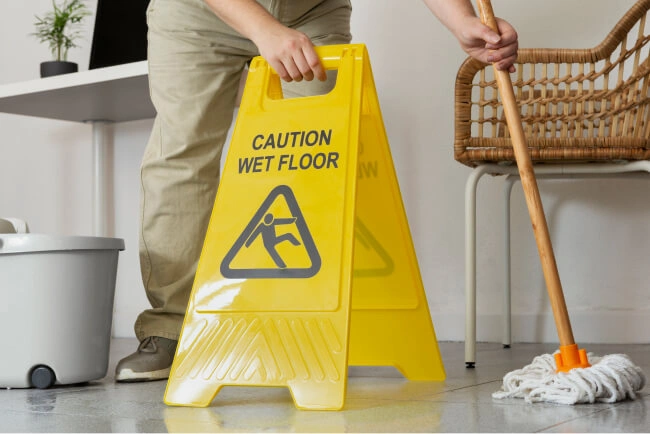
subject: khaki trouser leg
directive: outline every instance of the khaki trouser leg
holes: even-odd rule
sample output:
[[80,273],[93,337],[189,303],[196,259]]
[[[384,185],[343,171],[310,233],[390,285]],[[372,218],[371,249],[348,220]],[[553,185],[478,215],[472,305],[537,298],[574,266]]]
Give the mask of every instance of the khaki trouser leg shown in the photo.
[[[141,165],[141,199],[140,260],[143,283],[152,308],[140,313],[135,325],[136,336],[141,340],[148,336],[158,336],[178,340],[219,179],[219,168],[222,149],[231,123],[240,77],[248,60],[258,54],[255,46],[217,19],[201,0],[152,0],[148,13],[149,35],[149,72],[151,97],[158,114]],[[261,2],[282,20],[306,33],[319,45],[349,42],[349,0],[266,0]],[[318,89],[310,90],[308,84],[301,84],[286,94],[318,94],[332,86],[315,82]],[[291,3],[301,4],[307,12],[300,16],[291,16]]]

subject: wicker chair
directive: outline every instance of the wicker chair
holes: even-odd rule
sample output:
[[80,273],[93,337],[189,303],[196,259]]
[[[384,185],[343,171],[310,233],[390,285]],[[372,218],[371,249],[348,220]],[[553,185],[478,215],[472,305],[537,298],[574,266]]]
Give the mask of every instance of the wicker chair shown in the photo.
[[[649,174],[650,167],[650,32],[646,32],[650,0],[638,0],[616,25],[601,44],[592,49],[520,49],[516,67],[517,71],[512,77],[515,94],[518,99],[524,130],[537,177],[609,176],[626,173]],[[510,193],[514,182],[518,179],[514,154],[491,66],[470,58],[464,62],[457,75],[455,93],[455,131],[454,156],[457,161],[474,168],[466,184],[466,312],[465,361],[469,368],[475,364],[476,318],[476,191],[478,182],[484,174],[505,175],[505,211],[506,257],[504,303],[504,347],[511,344],[510,317]]]

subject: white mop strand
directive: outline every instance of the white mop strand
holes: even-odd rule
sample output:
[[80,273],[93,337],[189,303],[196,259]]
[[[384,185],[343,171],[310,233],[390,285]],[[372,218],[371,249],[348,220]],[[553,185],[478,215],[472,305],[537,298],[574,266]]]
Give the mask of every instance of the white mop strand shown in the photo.
[[592,366],[588,368],[576,368],[566,372],[556,372],[556,365],[553,355],[545,354],[535,357],[531,364],[521,369],[513,371],[505,375],[501,389],[492,395],[495,399],[514,398],[523,398],[527,403],[544,402],[563,404],[593,403],[598,402],[610,403],[628,399],[636,399],[636,393],[645,387],[646,378],[641,369],[637,366],[624,354],[616,354],[599,357],[589,354],[588,358]]

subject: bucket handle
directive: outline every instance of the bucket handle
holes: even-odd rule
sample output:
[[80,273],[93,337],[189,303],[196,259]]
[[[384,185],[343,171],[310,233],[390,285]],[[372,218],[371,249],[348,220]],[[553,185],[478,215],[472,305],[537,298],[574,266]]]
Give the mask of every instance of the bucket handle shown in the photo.
[[29,229],[27,223],[23,220],[15,218],[0,218],[0,233],[13,233],[22,234],[29,233]]

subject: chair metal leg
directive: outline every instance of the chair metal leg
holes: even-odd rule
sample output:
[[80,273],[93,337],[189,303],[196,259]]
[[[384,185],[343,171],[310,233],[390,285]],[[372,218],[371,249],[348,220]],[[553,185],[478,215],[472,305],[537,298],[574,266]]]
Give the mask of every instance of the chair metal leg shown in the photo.
[[510,214],[511,208],[511,194],[514,183],[519,179],[514,176],[508,174],[505,178],[504,189],[503,188],[504,197],[504,275],[503,308],[502,316],[503,324],[503,334],[502,341],[504,348],[510,348],[512,339],[511,314],[511,218]]
[[476,360],[476,196],[477,186],[480,179],[489,169],[484,166],[479,166],[471,172],[466,183],[465,196],[465,273],[465,303],[466,307],[465,320],[465,359],[466,367],[473,368]]

